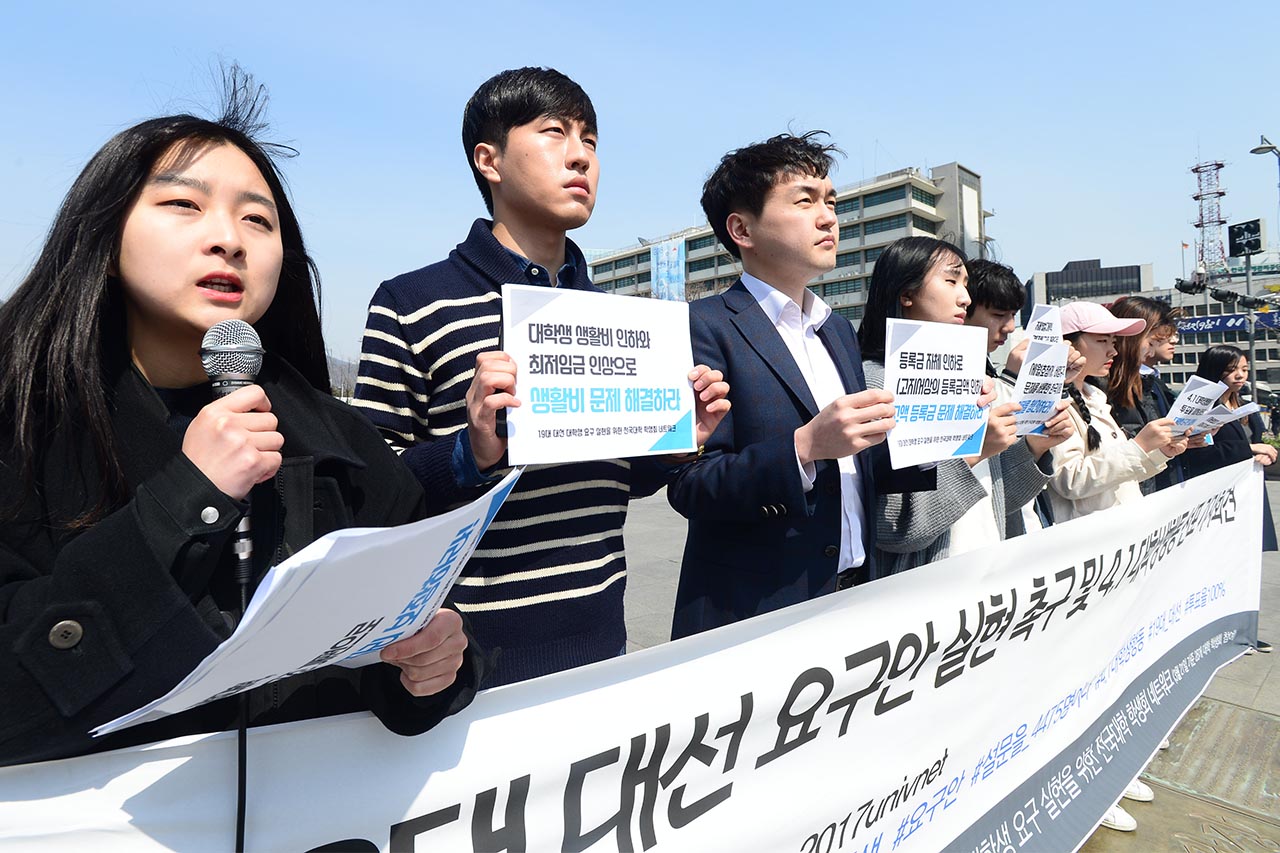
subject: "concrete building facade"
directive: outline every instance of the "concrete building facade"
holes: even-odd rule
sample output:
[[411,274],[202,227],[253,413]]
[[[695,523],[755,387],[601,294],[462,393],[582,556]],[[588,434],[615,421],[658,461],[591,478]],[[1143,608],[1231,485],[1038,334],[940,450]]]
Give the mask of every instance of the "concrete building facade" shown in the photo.
[[[836,269],[815,279],[810,288],[837,311],[857,324],[862,317],[867,285],[877,258],[888,244],[903,237],[924,235],[948,240],[962,247],[970,257],[985,257],[987,241],[983,203],[980,175],[955,162],[931,168],[928,175],[910,167],[837,189],[839,235]],[[742,270],[740,262],[721,246],[710,226],[704,223],[635,247],[591,254],[591,277],[599,288],[622,295],[651,295],[650,245],[676,238],[685,240],[685,298],[692,300],[721,292],[736,281]]]

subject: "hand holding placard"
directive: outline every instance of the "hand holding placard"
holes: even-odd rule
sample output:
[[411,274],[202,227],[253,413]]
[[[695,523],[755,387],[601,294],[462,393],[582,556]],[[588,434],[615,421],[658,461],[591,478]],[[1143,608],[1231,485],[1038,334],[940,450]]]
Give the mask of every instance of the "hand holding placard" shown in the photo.
[[881,389],[869,389],[858,393],[839,397],[823,409],[808,423],[796,430],[794,438],[798,460],[804,465],[823,459],[835,459],[853,455],[884,440],[885,436],[895,425],[893,395]]
[[522,405],[515,395],[517,367],[514,360],[505,352],[492,351],[477,354],[475,374],[466,395],[467,415],[467,435],[478,470],[484,471],[496,466],[506,452],[507,444],[505,436],[499,434],[496,415],[505,408]]

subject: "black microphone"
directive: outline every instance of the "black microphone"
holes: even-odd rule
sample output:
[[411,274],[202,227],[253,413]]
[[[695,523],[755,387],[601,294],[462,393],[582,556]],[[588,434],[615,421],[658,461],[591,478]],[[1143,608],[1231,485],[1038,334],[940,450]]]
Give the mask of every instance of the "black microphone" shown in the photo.
[[[212,383],[213,397],[217,399],[224,397],[241,387],[253,384],[262,364],[264,351],[256,330],[247,322],[237,319],[230,319],[216,323],[205,333],[200,350],[203,366]],[[252,545],[250,525],[250,513],[247,508],[236,528],[233,550],[237,558],[236,578],[241,588],[242,612],[247,603],[247,587],[252,575]]]
[[[247,322],[237,319],[228,319],[217,323],[206,332],[201,345],[201,358],[206,373],[211,380],[214,398],[219,400],[241,387],[253,384],[262,365],[264,350],[256,330]],[[238,703],[236,852],[244,851],[245,825],[247,798],[247,744],[248,692],[242,692]],[[240,621],[244,616],[247,606],[249,582],[252,576],[252,547],[249,506],[236,527],[233,549],[237,559],[236,578],[240,595]],[[244,502],[250,503],[247,494]]]

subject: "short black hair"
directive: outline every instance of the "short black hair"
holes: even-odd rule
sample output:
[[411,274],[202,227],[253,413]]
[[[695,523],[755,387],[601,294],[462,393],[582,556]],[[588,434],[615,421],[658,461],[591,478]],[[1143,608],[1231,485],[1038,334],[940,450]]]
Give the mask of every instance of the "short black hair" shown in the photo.
[[1024,307],[1026,302],[1026,288],[1010,267],[990,260],[982,259],[971,259],[966,262],[969,277],[967,287],[972,301],[967,309],[968,316],[972,316],[976,307],[981,305],[997,311],[1015,311]]
[[736,258],[741,258],[740,249],[727,233],[727,217],[734,212],[758,215],[762,212],[767,194],[783,176],[801,175],[825,178],[834,166],[833,153],[843,153],[834,144],[823,144],[817,141],[818,136],[829,136],[825,131],[815,130],[798,136],[784,133],[725,154],[704,184],[701,201],[704,212],[722,246]]
[[562,73],[550,68],[525,67],[500,72],[484,82],[469,99],[464,110],[462,129],[462,140],[467,161],[489,212],[493,213],[492,193],[488,182],[475,166],[473,156],[476,145],[489,142],[501,149],[505,144],[510,130],[545,116],[583,123],[586,132],[597,134],[597,118],[592,102],[580,85]]
[[962,264],[967,262],[967,257],[960,247],[949,242],[930,237],[917,236],[902,238],[890,244],[876,260],[867,294],[864,316],[858,330],[859,343],[864,358],[879,360],[884,359],[887,318],[903,318],[901,297],[914,295],[924,283],[924,279],[936,264],[953,257]]

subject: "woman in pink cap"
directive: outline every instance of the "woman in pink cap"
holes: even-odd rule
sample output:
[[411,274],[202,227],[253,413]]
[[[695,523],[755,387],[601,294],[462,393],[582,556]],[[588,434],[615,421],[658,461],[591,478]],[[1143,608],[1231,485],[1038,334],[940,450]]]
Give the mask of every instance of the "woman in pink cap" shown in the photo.
[[1062,333],[1086,359],[1086,366],[1066,388],[1076,428],[1074,435],[1053,449],[1054,472],[1049,481],[1050,496],[1056,524],[1141,497],[1139,483],[1165,470],[1169,460],[1186,450],[1186,437],[1176,433],[1174,421],[1165,417],[1148,422],[1133,439],[1129,439],[1114,418],[1105,392],[1085,380],[1089,377],[1107,377],[1116,354],[1115,337],[1141,335],[1148,325],[1143,318],[1119,319],[1098,303],[1076,302],[1062,307]]
[[[1166,417],[1150,421],[1130,440],[1115,419],[1105,391],[1086,381],[1089,377],[1107,377],[1117,353],[1115,342],[1117,336],[1136,336],[1145,333],[1148,321],[1142,318],[1118,319],[1099,303],[1075,302],[1061,308],[1062,335],[1086,358],[1085,366],[1065,389],[1073,404],[1070,411],[1076,426],[1075,434],[1053,449],[1054,472],[1049,481],[1049,494],[1056,524],[1142,497],[1140,483],[1164,470],[1171,459],[1186,450],[1187,437],[1176,433],[1174,421]],[[1138,822],[1117,802],[1103,815],[1102,826],[1121,831],[1134,831]],[[1136,777],[1126,788],[1121,797],[1142,802],[1150,802],[1154,796],[1150,787]]]

